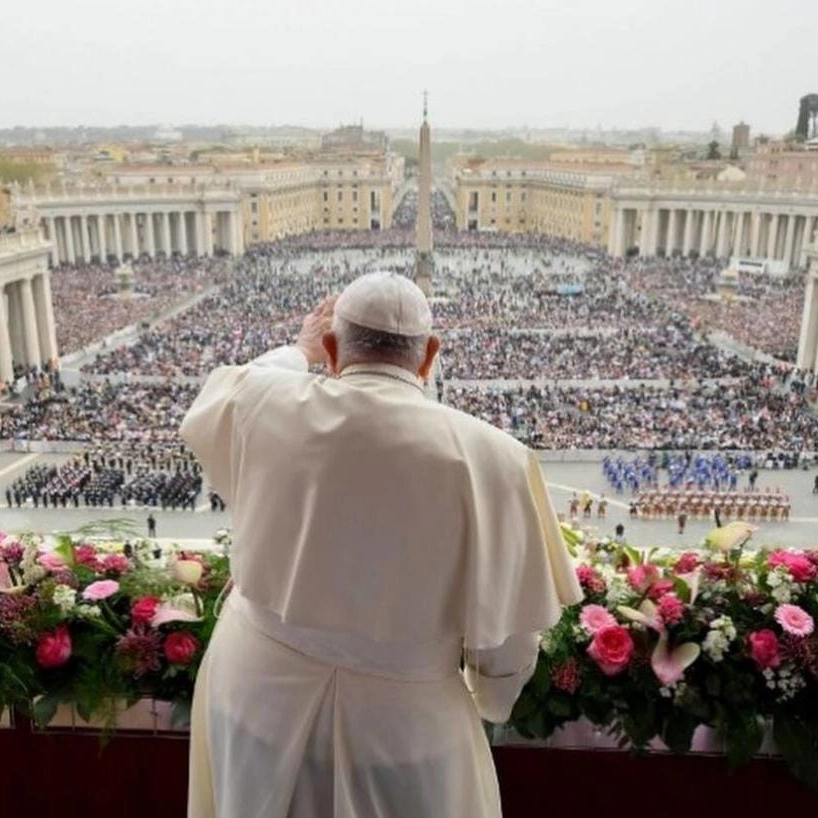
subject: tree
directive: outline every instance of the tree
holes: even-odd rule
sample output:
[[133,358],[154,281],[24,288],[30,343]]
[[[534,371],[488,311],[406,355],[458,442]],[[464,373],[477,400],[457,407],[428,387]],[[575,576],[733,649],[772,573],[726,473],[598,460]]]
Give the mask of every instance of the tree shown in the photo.
[[712,140],[708,145],[708,152],[706,158],[709,160],[716,160],[721,159],[721,154],[719,150],[719,144],[717,140]]

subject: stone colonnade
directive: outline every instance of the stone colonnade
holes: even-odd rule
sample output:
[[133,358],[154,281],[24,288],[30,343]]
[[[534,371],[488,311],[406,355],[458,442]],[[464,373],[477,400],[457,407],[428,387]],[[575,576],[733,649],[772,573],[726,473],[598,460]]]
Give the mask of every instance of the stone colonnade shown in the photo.
[[727,203],[677,205],[671,202],[649,201],[635,203],[615,201],[611,220],[608,250],[612,255],[621,257],[636,247],[640,256],[670,255],[674,254],[708,256],[727,258],[733,256],[760,258],[782,262],[788,268],[803,266],[806,262],[806,252],[818,227],[818,196],[815,202],[805,207],[789,208],[784,206],[742,205]]
[[215,250],[235,255],[243,253],[243,241],[238,208],[229,210],[171,209],[154,206],[135,207],[129,210],[117,209],[96,210],[74,206],[70,209],[45,208],[41,206],[43,227],[53,245],[51,264],[115,260],[120,263],[128,258],[137,259],[144,255],[154,258],[161,253],[168,257],[175,255],[213,256]]
[[13,365],[38,366],[55,361],[58,355],[49,272],[47,262],[50,248],[34,230],[31,235],[24,233],[0,237],[0,382],[10,383],[14,376]]
[[799,368],[818,372],[818,244],[807,250],[809,265],[798,350],[796,363]]

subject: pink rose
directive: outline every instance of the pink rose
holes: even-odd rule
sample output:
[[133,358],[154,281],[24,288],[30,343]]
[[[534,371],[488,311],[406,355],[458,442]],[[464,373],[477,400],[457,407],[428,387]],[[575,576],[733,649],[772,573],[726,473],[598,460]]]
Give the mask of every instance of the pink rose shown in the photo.
[[580,623],[588,633],[593,635],[604,628],[614,626],[618,623],[610,612],[601,605],[590,604],[583,607],[579,619]]
[[772,630],[768,629],[763,629],[749,634],[748,640],[749,640],[752,657],[761,669],[772,668],[777,668],[781,662],[781,658],[779,654],[779,645],[778,638]]
[[780,550],[771,554],[768,558],[768,565],[771,569],[780,566],[786,567],[792,578],[797,582],[811,582],[818,574],[818,568],[804,555],[786,551]]
[[176,664],[185,665],[189,664],[199,649],[200,644],[197,638],[188,632],[172,632],[167,637],[164,644],[164,653],[169,663]]
[[776,620],[786,632],[796,636],[807,636],[813,632],[814,628],[814,621],[812,617],[799,606],[791,604],[781,604],[775,609],[774,616]]
[[158,597],[146,596],[140,598],[134,602],[131,608],[131,616],[134,624],[145,624],[149,623],[156,613],[161,601]]
[[36,661],[42,668],[54,668],[65,664],[72,655],[72,644],[67,625],[59,625],[55,631],[42,634],[39,638],[36,650]]
[[119,554],[109,554],[104,557],[102,565],[104,570],[119,574],[129,571],[131,567],[131,563],[129,559],[123,555]]
[[596,633],[587,650],[588,655],[595,661],[605,675],[613,676],[624,670],[630,662],[634,649],[634,643],[628,630],[624,627],[615,625],[603,629]]
[[675,624],[682,620],[685,610],[684,604],[674,593],[666,593],[659,601],[657,610],[662,620],[665,624]]
[[680,574],[685,574],[690,573],[700,565],[700,560],[698,555],[694,552],[685,552],[678,559],[675,566],[675,571]]
[[99,601],[107,598],[118,592],[120,587],[119,583],[113,580],[99,580],[88,585],[82,593],[82,597],[87,601]]

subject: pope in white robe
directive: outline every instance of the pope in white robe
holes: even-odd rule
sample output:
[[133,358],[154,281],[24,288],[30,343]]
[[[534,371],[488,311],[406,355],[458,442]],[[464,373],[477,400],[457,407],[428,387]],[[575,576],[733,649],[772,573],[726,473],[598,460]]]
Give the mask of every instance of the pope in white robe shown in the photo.
[[[503,723],[535,666],[540,632],[557,622],[563,605],[577,603],[581,595],[535,455],[512,437],[472,417],[426,398],[422,384],[431,372],[438,345],[427,300],[413,282],[392,273],[364,275],[308,317],[295,346],[277,349],[244,366],[223,366],[211,373],[180,429],[231,512],[234,526],[232,568],[235,585],[204,658],[194,694],[188,818],[499,818],[501,809],[496,775],[481,719]],[[308,364],[325,362],[333,375],[312,375]]]

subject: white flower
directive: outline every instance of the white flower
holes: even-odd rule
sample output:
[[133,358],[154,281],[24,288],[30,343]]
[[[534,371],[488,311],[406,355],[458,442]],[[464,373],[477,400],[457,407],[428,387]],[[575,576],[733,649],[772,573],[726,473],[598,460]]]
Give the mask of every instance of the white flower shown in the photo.
[[53,602],[60,610],[62,614],[66,614],[76,607],[76,598],[77,594],[76,590],[65,584],[59,584],[55,586],[53,593]]
[[770,595],[780,604],[789,603],[792,598],[792,594],[790,585],[786,583],[783,583],[771,589]]
[[78,605],[73,613],[80,618],[90,620],[101,618],[102,614],[100,607],[94,604],[95,605]]

